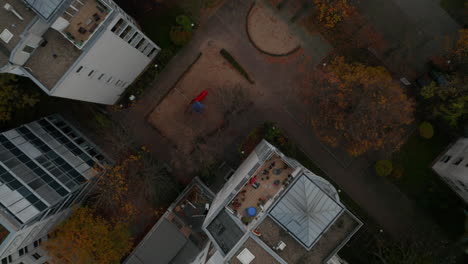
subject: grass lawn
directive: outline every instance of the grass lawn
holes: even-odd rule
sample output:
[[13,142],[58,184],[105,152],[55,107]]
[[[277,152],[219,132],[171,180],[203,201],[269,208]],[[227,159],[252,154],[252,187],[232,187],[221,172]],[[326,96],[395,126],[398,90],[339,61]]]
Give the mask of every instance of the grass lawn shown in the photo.
[[441,0],[440,3],[441,7],[445,9],[450,16],[460,24],[463,26],[468,23],[468,7],[465,6],[466,0]]
[[403,169],[403,175],[399,178],[392,178],[396,185],[411,198],[432,217],[449,236],[454,239],[458,239],[463,232],[464,220],[463,207],[463,203],[453,191],[432,171],[430,167],[435,158],[445,149],[450,142],[449,136],[436,132],[433,138],[429,140],[421,138],[416,132],[406,143],[399,152],[394,153],[393,157],[394,167]]

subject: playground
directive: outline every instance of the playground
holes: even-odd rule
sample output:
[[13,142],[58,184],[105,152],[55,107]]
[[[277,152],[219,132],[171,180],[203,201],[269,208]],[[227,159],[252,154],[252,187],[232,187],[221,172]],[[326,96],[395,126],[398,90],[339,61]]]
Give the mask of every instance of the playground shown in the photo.
[[249,100],[255,88],[220,55],[221,45],[213,41],[208,41],[201,48],[202,55],[190,69],[184,74],[176,85],[148,117],[148,122],[164,136],[171,141],[181,154],[190,154],[196,144],[227,128],[232,118],[250,106]]

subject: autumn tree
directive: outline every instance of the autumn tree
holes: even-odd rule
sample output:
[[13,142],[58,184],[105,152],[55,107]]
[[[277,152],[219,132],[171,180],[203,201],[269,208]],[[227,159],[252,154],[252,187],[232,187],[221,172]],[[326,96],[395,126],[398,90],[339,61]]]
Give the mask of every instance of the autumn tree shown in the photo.
[[329,28],[333,28],[340,22],[350,14],[353,8],[349,1],[350,0],[313,0],[314,5],[318,8],[318,19],[325,27]]
[[319,137],[333,147],[342,146],[352,155],[356,156],[371,150],[376,150],[388,147],[393,149],[401,145],[406,126],[413,121],[413,103],[408,98],[398,83],[394,81],[388,71],[382,67],[367,66],[359,63],[346,63],[343,57],[337,57],[320,73],[312,84],[308,84],[312,102],[312,117],[311,121],[313,129]]
[[9,74],[0,74],[0,121],[9,121],[12,117],[15,111],[28,108],[34,106],[38,101],[38,94],[34,92],[24,90],[19,84],[19,79],[17,76]]
[[422,88],[420,94],[425,99],[425,103],[429,106],[432,117],[440,118],[452,127],[458,127],[460,123],[468,118],[468,29],[461,29],[456,46],[449,56],[452,58],[453,69],[444,77],[448,79],[448,82],[444,84],[433,82],[429,85]]
[[75,210],[69,219],[63,222],[52,231],[50,239],[43,244],[51,259],[49,263],[60,264],[87,264],[91,263],[108,264],[120,263],[120,260],[132,249],[132,240],[127,225],[121,222],[113,223],[97,215],[94,210],[87,207],[82,207]]

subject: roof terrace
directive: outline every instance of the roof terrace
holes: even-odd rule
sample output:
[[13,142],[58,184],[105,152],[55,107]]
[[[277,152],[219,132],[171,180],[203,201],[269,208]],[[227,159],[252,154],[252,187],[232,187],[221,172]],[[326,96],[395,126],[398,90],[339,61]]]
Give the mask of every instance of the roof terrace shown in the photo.
[[[322,234],[320,238],[311,250],[307,250],[303,245],[275,221],[271,217],[267,217],[258,225],[256,230],[261,234],[260,239],[279,255],[282,259],[288,263],[324,263],[331,257],[336,254],[339,250],[360,227],[361,223],[352,215],[348,211],[344,211],[329,228],[329,229]],[[280,250],[277,248],[281,241],[285,244],[284,249]]]
[[61,17],[59,17],[52,27],[59,31],[77,47],[81,49],[109,16],[112,10],[107,4],[99,0],[74,0],[64,12]]
[[[248,224],[269,207],[272,203],[274,199],[287,185],[292,176],[293,168],[286,164],[280,156],[274,154],[271,158],[264,162],[256,172],[239,191],[233,199],[228,205],[229,211],[242,220],[243,223]],[[255,208],[256,214],[251,216],[248,212],[249,208]]]

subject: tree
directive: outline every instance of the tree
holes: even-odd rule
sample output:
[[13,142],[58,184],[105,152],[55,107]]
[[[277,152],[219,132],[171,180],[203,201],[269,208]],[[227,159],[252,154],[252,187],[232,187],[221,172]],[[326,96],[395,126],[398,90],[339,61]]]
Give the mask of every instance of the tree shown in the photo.
[[318,9],[318,16],[319,20],[323,23],[325,27],[329,28],[333,28],[346,17],[350,14],[353,8],[350,4],[348,0],[313,0],[313,2]]
[[413,104],[403,91],[399,84],[393,81],[391,75],[382,67],[372,67],[357,63],[346,63],[342,57],[336,57],[326,69],[316,76],[316,82],[309,86],[310,95],[313,101],[311,124],[318,137],[334,147],[344,146],[351,155],[356,156],[371,150],[377,150],[387,147],[394,149],[402,144],[405,127],[413,121]]
[[468,29],[462,29],[459,34],[459,38],[456,46],[449,56],[452,58],[452,66],[453,70],[445,77],[449,80],[447,84],[441,85],[434,82],[427,86],[422,88],[420,92],[421,96],[425,99],[425,103],[429,106],[432,117],[440,118],[447,123],[453,128],[458,127],[460,123],[468,118]]
[[51,233],[51,238],[43,244],[51,259],[50,263],[63,264],[87,264],[91,263],[108,264],[120,263],[121,258],[125,256],[132,248],[132,239],[129,231],[126,225],[122,222],[112,223],[105,219],[96,215],[95,211],[87,207],[82,207],[75,210],[70,218],[55,228]]
[[18,85],[19,79],[17,76],[9,74],[0,74],[0,121],[7,121],[11,120],[12,116],[16,111],[34,106],[38,101],[38,94],[34,92],[26,91],[20,86]]
[[393,165],[391,161],[387,160],[379,160],[375,165],[375,170],[377,174],[378,175],[384,177],[388,176],[392,173],[393,169]]

